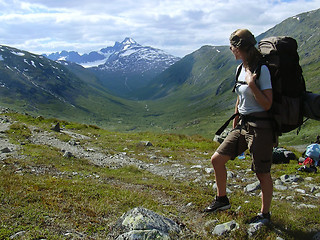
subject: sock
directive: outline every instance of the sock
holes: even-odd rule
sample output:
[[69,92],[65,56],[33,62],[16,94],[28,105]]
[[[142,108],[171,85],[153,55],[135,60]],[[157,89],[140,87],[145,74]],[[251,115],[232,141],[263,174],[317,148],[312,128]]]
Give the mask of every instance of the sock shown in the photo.
[[263,217],[269,219],[270,219],[270,215],[271,217],[270,212],[266,212],[268,213],[262,213]]
[[217,201],[222,202],[228,202],[229,200],[227,196],[226,195],[224,196],[217,196]]

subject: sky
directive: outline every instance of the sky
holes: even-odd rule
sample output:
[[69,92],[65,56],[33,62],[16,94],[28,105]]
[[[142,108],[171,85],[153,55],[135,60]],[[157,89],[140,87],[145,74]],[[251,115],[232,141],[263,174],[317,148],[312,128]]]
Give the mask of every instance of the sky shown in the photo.
[[37,54],[59,52],[63,50],[72,51],[77,51],[82,54],[96,51],[109,46],[113,46],[116,41],[121,42],[126,37],[130,37],[140,44],[146,46],[150,46],[161,49],[172,55],[182,57],[198,49],[204,45],[227,45],[230,34],[235,30],[241,28],[247,28],[256,36],[266,31],[287,18],[305,12],[320,8],[320,0],[23,0],[0,0],[0,44],[18,48]]

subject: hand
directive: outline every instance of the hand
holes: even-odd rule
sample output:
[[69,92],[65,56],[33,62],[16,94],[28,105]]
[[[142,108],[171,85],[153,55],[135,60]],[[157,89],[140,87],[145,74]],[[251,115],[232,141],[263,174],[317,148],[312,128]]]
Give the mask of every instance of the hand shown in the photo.
[[255,82],[257,75],[256,73],[252,73],[249,69],[246,69],[246,75],[245,79],[249,87],[250,87],[254,84],[255,86]]

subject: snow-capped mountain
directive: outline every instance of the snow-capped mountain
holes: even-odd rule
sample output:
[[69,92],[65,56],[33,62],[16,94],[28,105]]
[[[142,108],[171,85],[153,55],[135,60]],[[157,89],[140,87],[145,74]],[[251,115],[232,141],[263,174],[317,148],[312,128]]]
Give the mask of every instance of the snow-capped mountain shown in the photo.
[[109,47],[103,48],[98,51],[94,51],[81,55],[77,52],[73,51],[65,51],[48,54],[42,54],[46,57],[52,60],[56,61],[58,60],[71,62],[76,63],[83,66],[87,68],[92,67],[97,67],[101,65],[107,65],[104,67],[109,69],[115,67],[124,67],[121,64],[113,63],[119,58],[125,59],[124,58],[128,59],[130,55],[136,60],[140,59],[145,59],[149,66],[151,67],[153,62],[158,68],[161,64],[164,68],[171,65],[180,59],[161,50],[151,47],[143,46],[139,44],[133,39],[126,37],[121,43],[116,41],[113,47]]
[[79,64],[93,72],[99,79],[104,86],[105,86],[115,94],[124,97],[130,97],[130,92],[134,91],[146,85],[157,75],[169,67],[180,59],[161,50],[148,46],[143,46],[139,44],[132,38],[125,38],[121,43],[116,41],[113,47],[104,48],[98,51],[94,51],[87,54],[80,55],[79,53],[72,51],[69,52],[65,51],[45,55],[43,55],[52,60],[64,62],[67,61]]

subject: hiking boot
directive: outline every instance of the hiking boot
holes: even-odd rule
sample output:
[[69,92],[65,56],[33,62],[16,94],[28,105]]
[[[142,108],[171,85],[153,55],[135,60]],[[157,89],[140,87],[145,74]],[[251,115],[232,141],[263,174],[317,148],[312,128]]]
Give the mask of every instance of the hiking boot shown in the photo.
[[216,198],[208,207],[204,209],[204,212],[213,212],[225,210],[229,209],[231,206],[229,202],[229,200],[226,196],[221,198],[217,197]]
[[271,217],[270,213],[259,213],[258,215],[252,218],[248,221],[246,222],[250,224],[255,223],[260,223],[260,222],[265,225],[266,225],[270,224],[271,220],[270,221]]

